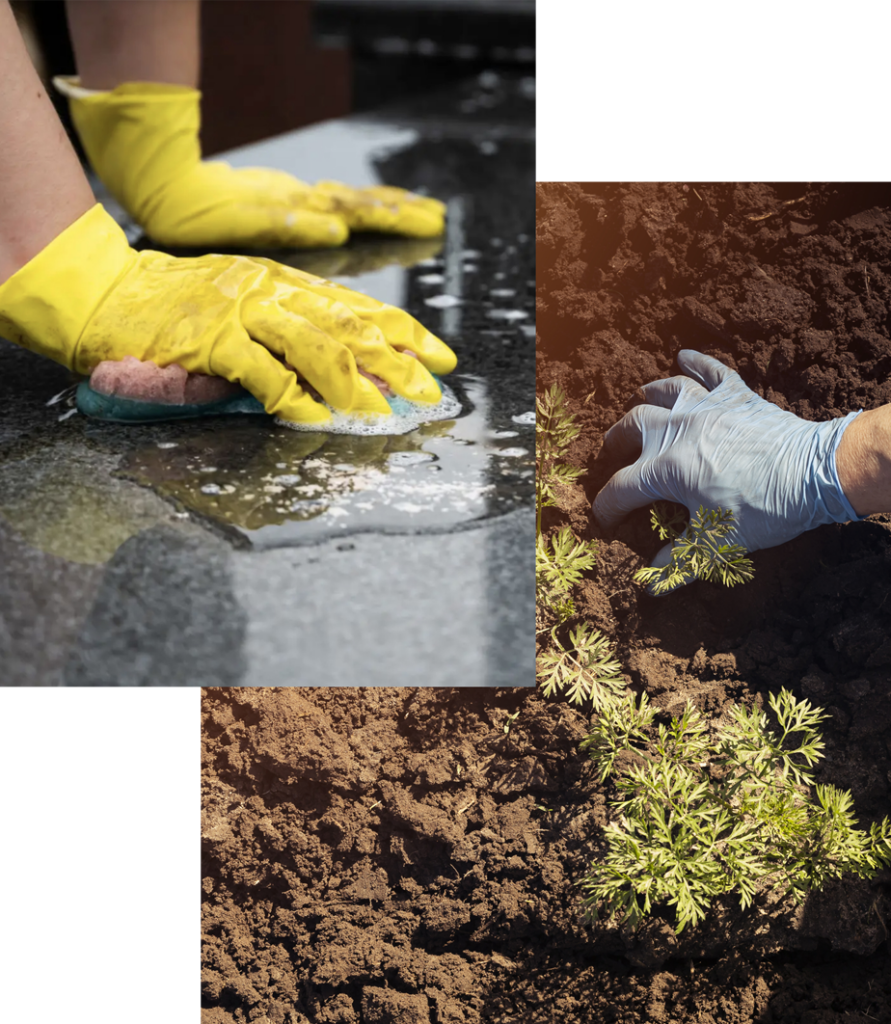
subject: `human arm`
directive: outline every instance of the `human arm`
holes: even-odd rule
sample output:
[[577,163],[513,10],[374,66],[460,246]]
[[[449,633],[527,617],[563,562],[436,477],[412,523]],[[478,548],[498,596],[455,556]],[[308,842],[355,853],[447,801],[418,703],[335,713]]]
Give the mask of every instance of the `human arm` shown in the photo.
[[881,512],[891,511],[891,405],[885,405],[878,409],[865,412],[854,420],[843,434],[836,456],[837,470],[840,483],[854,510],[862,517]]

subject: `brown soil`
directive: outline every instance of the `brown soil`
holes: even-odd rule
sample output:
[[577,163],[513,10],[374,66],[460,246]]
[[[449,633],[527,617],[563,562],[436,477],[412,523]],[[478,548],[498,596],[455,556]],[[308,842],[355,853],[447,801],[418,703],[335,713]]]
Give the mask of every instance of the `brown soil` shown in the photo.
[[[679,372],[674,358],[681,348],[694,348],[723,360],[762,396],[807,419],[824,419],[891,402],[891,186],[692,184],[613,185],[543,184],[537,185],[537,375],[539,392],[559,381],[583,429],[567,461],[588,471],[557,510],[546,510],[545,529],[569,522],[578,536],[599,540],[598,564],[574,595],[579,616],[611,637],[631,683],[664,709],[678,711],[688,699],[717,716],[733,701],[764,704],[765,695],[784,686],[830,711],[826,754],[817,780],[852,790],[861,825],[891,812],[891,599],[891,516],[813,531],[780,548],[754,553],[755,581],[733,590],[699,582],[665,598],[651,599],[630,578],[660,547],[643,510],[607,537],[590,523],[590,501],[619,466],[600,456],[603,433],[641,398],[640,384]],[[622,956],[623,983],[591,983],[589,1009],[594,1019],[638,1021],[891,1021],[891,966],[886,926],[891,905],[888,871],[870,883],[844,883],[811,898],[796,917],[786,905],[762,909],[757,925],[730,906],[681,943],[672,958],[648,970]],[[646,994],[633,1006],[635,985]]]

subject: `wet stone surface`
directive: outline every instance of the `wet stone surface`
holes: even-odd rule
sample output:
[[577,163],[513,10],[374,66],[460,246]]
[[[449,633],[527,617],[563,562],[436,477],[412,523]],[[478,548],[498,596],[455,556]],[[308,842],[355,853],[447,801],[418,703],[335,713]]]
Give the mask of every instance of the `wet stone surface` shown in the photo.
[[462,376],[454,385],[463,391],[464,414],[454,420],[428,424],[406,435],[361,437],[293,432],[263,423],[237,423],[141,448],[124,458],[120,471],[189,509],[241,530],[256,548],[277,546],[371,530],[388,532],[439,531],[529,506],[534,477],[534,427],[502,422],[495,428],[489,423],[485,382]]
[[[261,416],[235,416],[136,427],[88,421],[74,411],[68,371],[0,340],[0,539],[8,572],[0,579],[0,683],[7,685],[180,685],[327,684],[532,685],[533,677],[534,289],[533,100],[528,82],[490,79],[438,97],[425,120],[422,105],[360,121],[331,122],[232,153],[232,164],[277,166],[311,180],[324,175],[360,185],[385,181],[440,197],[449,204],[448,229],[443,239],[418,241],[360,237],[342,252],[265,254],[405,308],[456,349],[459,369],[447,379],[462,407],[455,417],[398,436],[356,437],[292,432]],[[321,150],[329,163],[316,169]]]

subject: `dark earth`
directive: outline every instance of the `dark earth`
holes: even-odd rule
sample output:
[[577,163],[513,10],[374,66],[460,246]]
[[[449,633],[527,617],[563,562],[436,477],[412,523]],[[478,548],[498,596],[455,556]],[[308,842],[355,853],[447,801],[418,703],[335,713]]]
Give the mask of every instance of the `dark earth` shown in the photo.
[[[822,420],[891,402],[891,186],[867,184],[537,184],[537,384],[539,393],[558,382],[583,429],[566,460],[587,472],[543,518],[546,532],[568,521],[578,537],[598,541],[597,565],[574,592],[577,620],[592,623],[611,639],[632,688],[666,711],[680,712],[688,699],[716,719],[735,701],[766,707],[766,697],[783,687],[827,710],[826,753],[816,779],[852,791],[861,828],[891,812],[891,516],[817,529],[779,548],[754,553],[755,580],[734,589],[699,582],[663,598],[649,597],[631,577],[661,547],[642,509],[608,537],[592,526],[591,500],[620,465],[600,455],[603,434],[641,399],[640,384],[679,372],[675,359],[680,348],[698,349],[727,363],[762,397],[807,419]],[[520,1013],[514,1020],[576,1019],[639,1022],[859,1022],[891,1020],[891,966],[888,937],[890,871],[869,882],[845,880],[811,896],[801,909],[765,901],[745,914],[729,900],[677,943],[665,923],[656,919],[622,951],[615,932],[601,924],[587,932],[574,923],[568,889],[551,886],[549,897],[567,918],[539,951],[552,957],[552,972],[524,978],[555,1010],[553,1018]],[[610,790],[590,785],[585,796],[592,827]],[[562,771],[571,788],[586,778],[568,744]],[[567,840],[576,821],[561,785],[562,832]],[[566,854],[560,862],[568,883],[579,868]],[[561,721],[579,720],[563,706],[546,709]],[[569,993],[577,1002],[555,1011]]]

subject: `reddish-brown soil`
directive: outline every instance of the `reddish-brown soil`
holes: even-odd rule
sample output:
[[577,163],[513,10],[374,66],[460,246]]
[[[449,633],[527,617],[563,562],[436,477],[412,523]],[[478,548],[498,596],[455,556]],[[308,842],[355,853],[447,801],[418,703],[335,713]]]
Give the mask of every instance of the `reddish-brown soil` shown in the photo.
[[[754,553],[755,580],[733,590],[701,582],[659,599],[646,595],[631,577],[660,547],[642,510],[607,537],[590,523],[590,501],[618,467],[600,455],[604,432],[642,398],[639,385],[677,372],[677,351],[691,347],[723,360],[762,396],[808,419],[824,419],[891,402],[891,186],[648,184],[620,185],[538,184],[537,189],[537,375],[539,392],[560,382],[583,429],[567,460],[588,472],[555,509],[546,510],[545,529],[569,521],[578,536],[599,541],[597,565],[574,594],[579,620],[590,622],[610,637],[631,683],[664,709],[679,711],[689,697],[705,712],[718,716],[733,701],[764,703],[765,695],[784,687],[828,710],[826,757],[817,779],[852,790],[862,825],[891,811],[891,517],[817,529],[780,548]],[[637,1021],[891,1021],[891,966],[886,926],[891,905],[888,871],[870,883],[844,882],[809,900],[797,917],[784,906],[762,909],[758,925],[729,907],[681,943],[673,958],[649,969],[628,956],[618,958],[623,980],[590,986],[590,1019]],[[587,976],[578,964],[566,972]],[[636,1005],[632,992],[648,993]]]

